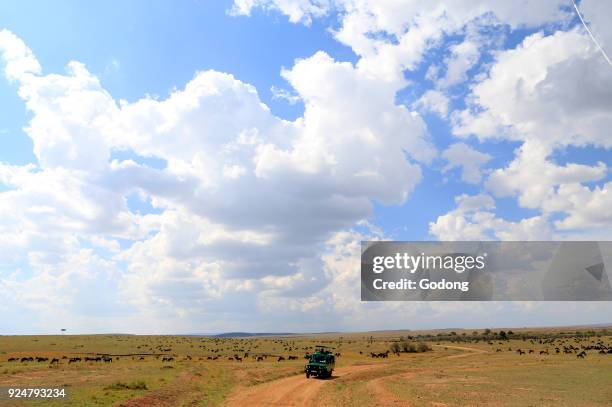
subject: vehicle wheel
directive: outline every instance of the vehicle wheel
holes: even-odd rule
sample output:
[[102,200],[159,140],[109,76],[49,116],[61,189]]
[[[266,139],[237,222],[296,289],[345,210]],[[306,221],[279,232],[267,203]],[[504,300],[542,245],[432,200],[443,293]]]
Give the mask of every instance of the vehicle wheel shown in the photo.
[[310,374],[307,370],[306,375],[307,380],[310,376]]

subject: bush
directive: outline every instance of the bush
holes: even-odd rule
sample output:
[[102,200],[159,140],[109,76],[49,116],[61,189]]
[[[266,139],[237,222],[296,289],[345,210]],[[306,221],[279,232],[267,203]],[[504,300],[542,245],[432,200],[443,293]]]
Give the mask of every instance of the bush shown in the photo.
[[426,343],[420,342],[416,345],[417,352],[427,352],[432,350]]
[[137,381],[137,382],[128,383],[120,382],[116,382],[104,388],[104,390],[147,390],[147,387],[145,382],[141,381]]

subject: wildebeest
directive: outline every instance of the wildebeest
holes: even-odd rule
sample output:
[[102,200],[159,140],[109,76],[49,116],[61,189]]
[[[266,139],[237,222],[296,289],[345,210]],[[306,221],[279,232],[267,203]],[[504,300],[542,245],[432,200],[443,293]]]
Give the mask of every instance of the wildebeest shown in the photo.
[[172,357],[163,357],[162,360],[162,362],[167,362],[174,361],[174,358]]
[[44,357],[36,357],[36,361],[39,362],[44,362],[48,361],[48,358]]
[[288,360],[296,360],[299,358],[296,356],[288,356]]
[[53,358],[50,363],[50,365],[55,364],[59,364],[59,359],[55,358]]
[[280,361],[284,361],[286,359],[284,357],[280,356],[277,361],[280,362]]
[[113,358],[111,357],[103,357],[102,361],[103,360],[105,362],[112,362],[113,360]]
[[19,360],[16,358],[10,358],[9,357],[8,362],[13,362]]
[[584,358],[586,357],[586,353],[587,352],[583,351],[577,354],[577,358]]
[[22,362],[27,362],[34,361],[34,358],[32,357],[24,357],[19,360]]
[[81,362],[81,358],[77,357],[73,358],[69,358],[69,363],[72,363]]
[[265,359],[261,356],[258,356],[257,359],[257,361],[262,361]]

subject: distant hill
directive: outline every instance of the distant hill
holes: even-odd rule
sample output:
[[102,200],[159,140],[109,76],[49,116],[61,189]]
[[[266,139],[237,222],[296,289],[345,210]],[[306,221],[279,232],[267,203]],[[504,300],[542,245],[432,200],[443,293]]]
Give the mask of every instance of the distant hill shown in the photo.
[[190,334],[186,336],[201,336],[223,338],[235,338],[256,337],[279,336],[286,336],[297,335],[294,333],[272,333],[266,332],[262,333],[240,332],[227,332],[229,333],[211,334]]

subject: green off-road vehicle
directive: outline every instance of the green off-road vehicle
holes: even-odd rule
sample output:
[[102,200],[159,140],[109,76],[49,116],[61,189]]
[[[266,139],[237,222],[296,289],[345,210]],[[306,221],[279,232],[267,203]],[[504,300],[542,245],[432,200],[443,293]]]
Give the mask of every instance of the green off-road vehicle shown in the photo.
[[321,346],[317,346],[315,352],[309,356],[309,360],[305,367],[306,377],[315,376],[319,378],[327,378],[331,377],[335,364],[335,356],[327,347]]

